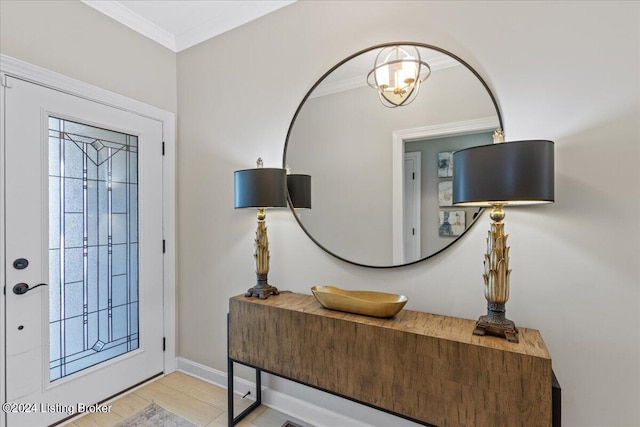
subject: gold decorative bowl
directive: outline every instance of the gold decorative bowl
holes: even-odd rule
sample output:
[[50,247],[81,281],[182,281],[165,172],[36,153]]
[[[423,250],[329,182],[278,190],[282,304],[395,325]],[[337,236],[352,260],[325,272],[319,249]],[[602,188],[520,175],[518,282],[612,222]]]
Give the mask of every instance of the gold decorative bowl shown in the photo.
[[387,318],[395,316],[404,306],[407,301],[407,297],[397,294],[381,292],[356,290],[356,291],[345,290],[332,286],[313,286],[311,289],[315,297],[322,306],[328,309],[369,316]]

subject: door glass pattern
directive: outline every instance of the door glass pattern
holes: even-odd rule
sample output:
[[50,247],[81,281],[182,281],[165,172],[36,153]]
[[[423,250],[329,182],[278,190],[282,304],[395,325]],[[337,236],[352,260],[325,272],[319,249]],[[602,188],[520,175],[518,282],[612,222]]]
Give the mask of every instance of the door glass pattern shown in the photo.
[[134,350],[139,347],[138,294],[138,137],[49,116],[49,285],[50,382]]

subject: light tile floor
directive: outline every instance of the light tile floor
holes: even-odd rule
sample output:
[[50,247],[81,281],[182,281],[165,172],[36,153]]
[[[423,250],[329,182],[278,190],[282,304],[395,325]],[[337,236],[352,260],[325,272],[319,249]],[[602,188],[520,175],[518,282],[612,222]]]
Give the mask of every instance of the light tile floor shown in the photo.
[[[224,389],[180,372],[174,372],[130,392],[108,403],[112,405],[111,412],[100,414],[89,414],[64,425],[68,427],[110,427],[132,415],[153,401],[168,410],[202,427],[218,427],[227,425],[227,393]],[[237,426],[242,427],[280,427],[288,420],[304,426],[308,425],[263,405],[252,412]],[[236,396],[234,406],[236,414],[250,405],[252,401]]]

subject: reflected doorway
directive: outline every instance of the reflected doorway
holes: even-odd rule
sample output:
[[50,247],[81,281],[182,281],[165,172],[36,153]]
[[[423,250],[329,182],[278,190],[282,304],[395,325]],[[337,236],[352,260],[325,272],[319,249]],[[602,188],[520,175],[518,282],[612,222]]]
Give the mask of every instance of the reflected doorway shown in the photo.
[[[498,125],[494,117],[420,128],[401,130],[393,132],[392,148],[393,152],[393,210],[392,215],[394,264],[408,263],[420,260],[428,254],[437,253],[448,246],[467,230],[477,216],[478,210],[474,208],[459,208],[452,206],[452,172],[454,166],[451,162],[451,156],[454,151],[473,146],[489,144],[493,143],[493,133]],[[419,190],[416,202],[420,209],[413,204],[411,193],[415,192],[416,184],[409,180],[405,167],[411,167],[404,158],[411,153],[421,158]],[[414,223],[418,226],[407,228],[415,211],[419,213]],[[450,225],[451,218],[455,218],[455,223]],[[412,235],[415,228],[416,236]],[[414,248],[418,248],[417,255]]]

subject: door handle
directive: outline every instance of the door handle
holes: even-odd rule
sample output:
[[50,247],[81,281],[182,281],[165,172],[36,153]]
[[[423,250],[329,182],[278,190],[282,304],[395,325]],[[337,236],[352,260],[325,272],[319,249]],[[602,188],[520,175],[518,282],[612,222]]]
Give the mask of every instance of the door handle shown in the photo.
[[13,288],[13,293],[17,295],[21,295],[26,293],[38,287],[43,286],[47,286],[49,285],[45,283],[41,283],[35,286],[31,287],[29,287],[29,285],[25,283],[17,283]]

